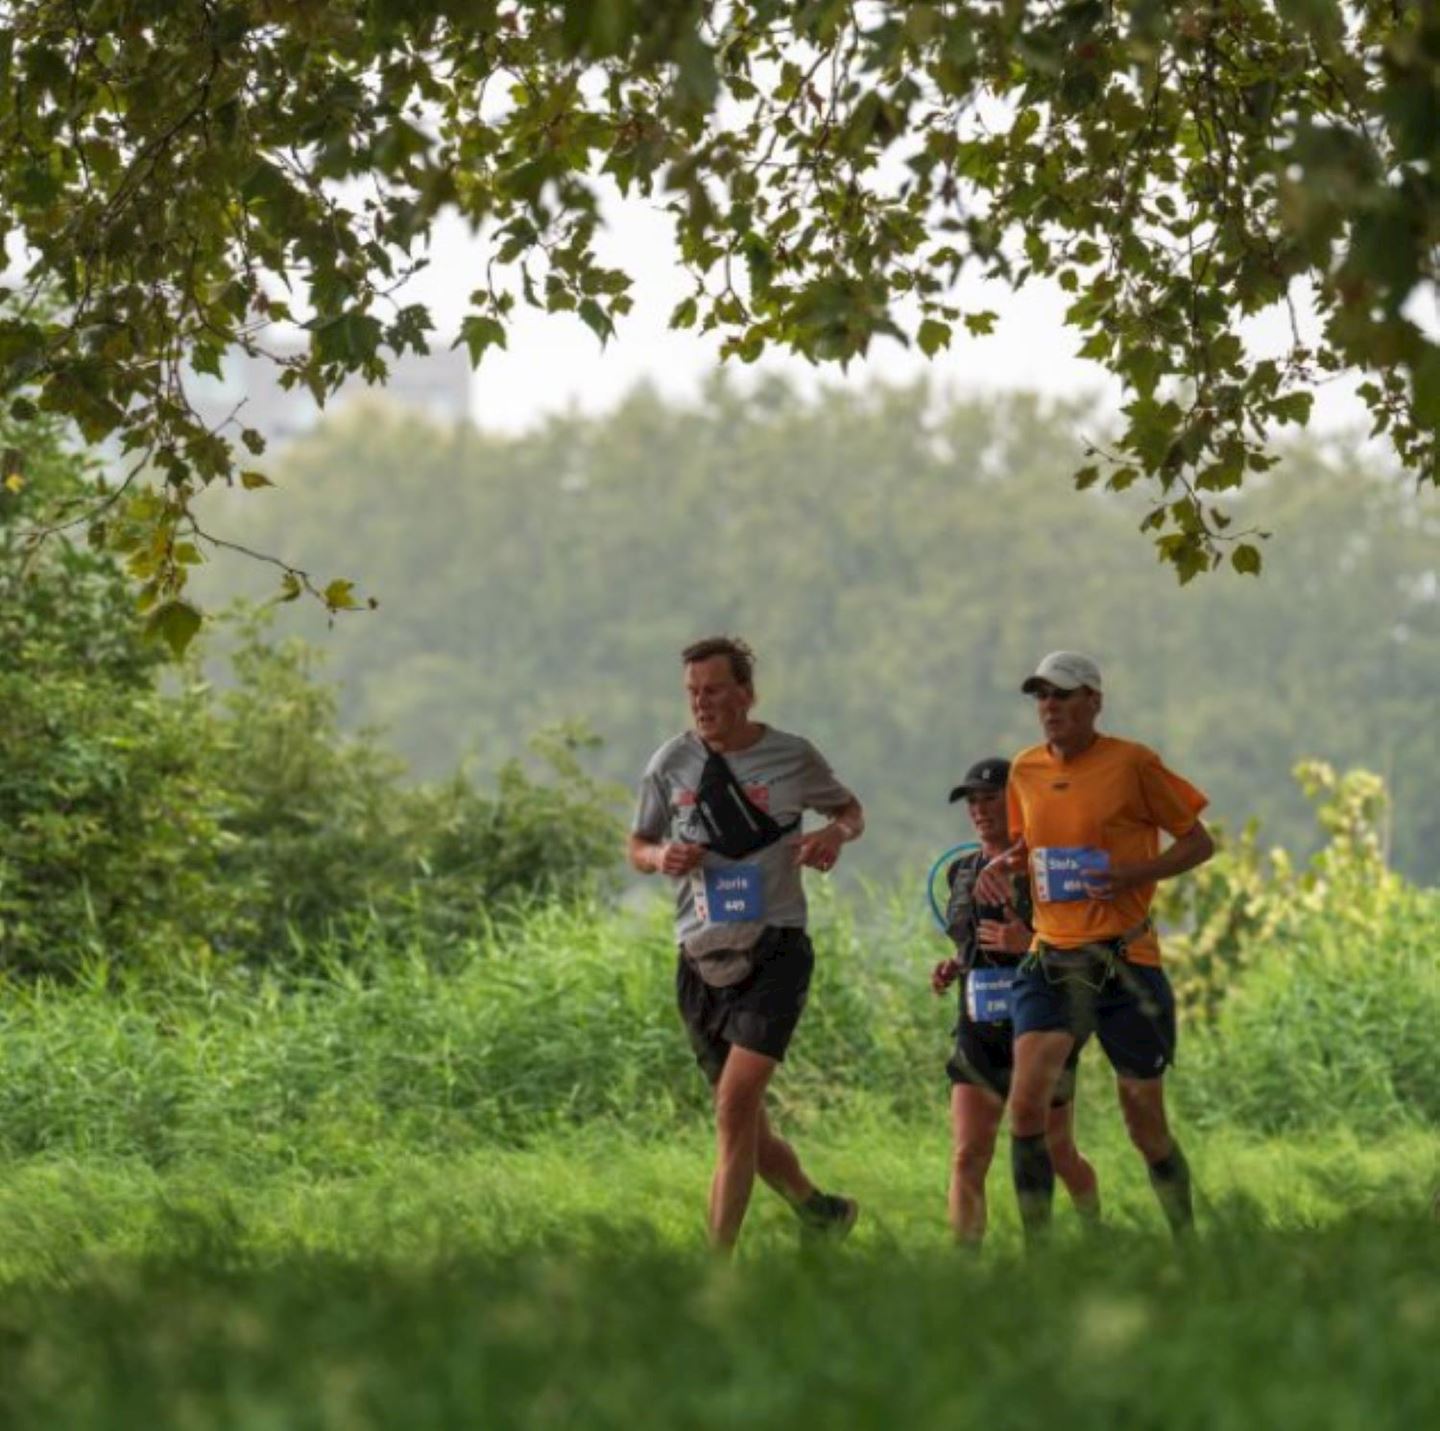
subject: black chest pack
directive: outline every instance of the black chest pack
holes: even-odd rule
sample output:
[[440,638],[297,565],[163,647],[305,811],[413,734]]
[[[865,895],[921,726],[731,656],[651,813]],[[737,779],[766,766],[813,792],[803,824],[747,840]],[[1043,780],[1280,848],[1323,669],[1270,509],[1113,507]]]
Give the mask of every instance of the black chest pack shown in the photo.
[[783,824],[755,805],[748,797],[725,757],[706,746],[707,756],[696,793],[696,810],[706,830],[708,847],[726,859],[737,860],[773,844],[799,827],[800,817]]

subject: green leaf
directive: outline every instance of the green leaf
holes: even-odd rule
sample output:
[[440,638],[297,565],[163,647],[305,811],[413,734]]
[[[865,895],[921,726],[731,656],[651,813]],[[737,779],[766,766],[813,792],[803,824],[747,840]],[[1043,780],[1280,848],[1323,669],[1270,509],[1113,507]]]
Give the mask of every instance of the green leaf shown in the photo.
[[150,614],[146,623],[147,634],[154,639],[161,639],[167,644],[176,660],[182,656],[202,626],[201,612],[184,600],[172,600],[157,606]]
[[344,579],[335,579],[328,583],[322,593],[322,599],[329,610],[334,611],[358,609],[360,604],[353,595],[355,583]]
[[252,470],[245,470],[240,473],[240,480],[243,487],[248,490],[253,490],[274,486],[273,482],[262,473]]
[[1128,405],[1124,410],[1131,422],[1126,435],[1126,443],[1142,460],[1147,470],[1152,472],[1158,470],[1174,442],[1181,415],[1178,407],[1172,402],[1161,403],[1145,396]]
[[1256,576],[1260,574],[1262,566],[1262,556],[1258,548],[1248,543],[1242,543],[1236,547],[1231,556],[1232,565],[1238,573]]
[[1295,423],[1303,426],[1308,424],[1313,403],[1313,394],[1306,392],[1295,392],[1274,399],[1269,406],[1269,410],[1274,419],[1281,423]]
[[506,348],[507,338],[505,327],[495,318],[483,315],[469,314],[462,321],[460,334],[452,348],[463,342],[467,347],[472,367],[477,367],[487,350],[492,347]]
[[579,303],[577,312],[582,321],[597,335],[603,346],[614,334],[613,321],[597,301],[586,298]]
[[948,348],[953,333],[950,324],[928,317],[920,324],[917,335],[917,341],[923,353],[928,357],[933,357],[941,348]]
[[1413,389],[1414,419],[1421,428],[1434,432],[1440,429],[1440,346],[1428,342],[1414,368]]
[[381,322],[367,312],[351,311],[336,318],[315,325],[315,349],[321,362],[339,364],[349,368],[355,368],[376,356],[383,333]]

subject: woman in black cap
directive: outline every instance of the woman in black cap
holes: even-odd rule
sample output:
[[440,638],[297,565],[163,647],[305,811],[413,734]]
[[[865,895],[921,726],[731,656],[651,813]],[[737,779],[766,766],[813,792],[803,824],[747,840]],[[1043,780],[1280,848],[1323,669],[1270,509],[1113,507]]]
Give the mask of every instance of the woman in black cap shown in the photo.
[[[1013,1035],[1009,1007],[1009,984],[1031,944],[1031,895],[1027,876],[1013,876],[1011,898],[1002,905],[977,902],[973,886],[982,867],[1010,847],[1005,796],[1009,762],[994,757],[975,764],[950,794],[951,803],[964,799],[980,847],[955,859],[945,871],[949,892],[945,926],[957,952],[934,967],[931,986],[937,995],[959,981],[960,996],[955,1049],[946,1066],[952,1085],[953,1162],[949,1188],[949,1220],[957,1242],[977,1248],[984,1237],[987,1214],[985,1184],[1009,1090],[1013,1058]],[[1092,1220],[1099,1216],[1097,1174],[1075,1145],[1073,1128],[1074,1084],[1078,1047],[1056,1092],[1047,1124],[1047,1141],[1056,1175],[1064,1182],[1080,1215]]]

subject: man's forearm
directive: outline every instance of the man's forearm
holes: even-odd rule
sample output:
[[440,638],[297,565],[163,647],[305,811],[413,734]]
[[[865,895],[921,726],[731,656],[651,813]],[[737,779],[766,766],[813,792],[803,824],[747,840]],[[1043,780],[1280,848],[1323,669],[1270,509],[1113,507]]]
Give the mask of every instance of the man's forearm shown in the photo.
[[1203,823],[1198,822],[1155,859],[1132,867],[1130,872],[1143,878],[1144,882],[1158,882],[1186,873],[1207,861],[1214,853],[1213,839]]
[[632,868],[642,874],[653,874],[659,872],[662,847],[659,842],[632,834],[628,838],[627,855]]

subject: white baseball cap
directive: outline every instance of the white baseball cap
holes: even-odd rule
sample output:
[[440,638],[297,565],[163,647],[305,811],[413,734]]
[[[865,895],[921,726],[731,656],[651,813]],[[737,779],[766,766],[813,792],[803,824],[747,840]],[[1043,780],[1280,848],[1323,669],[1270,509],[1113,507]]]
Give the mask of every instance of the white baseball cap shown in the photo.
[[1101,691],[1101,675],[1097,664],[1089,657],[1081,653],[1061,650],[1048,653],[1042,658],[1033,674],[1025,680],[1021,688],[1024,694],[1033,694],[1037,685],[1045,684],[1064,691],[1087,687],[1095,691]]

